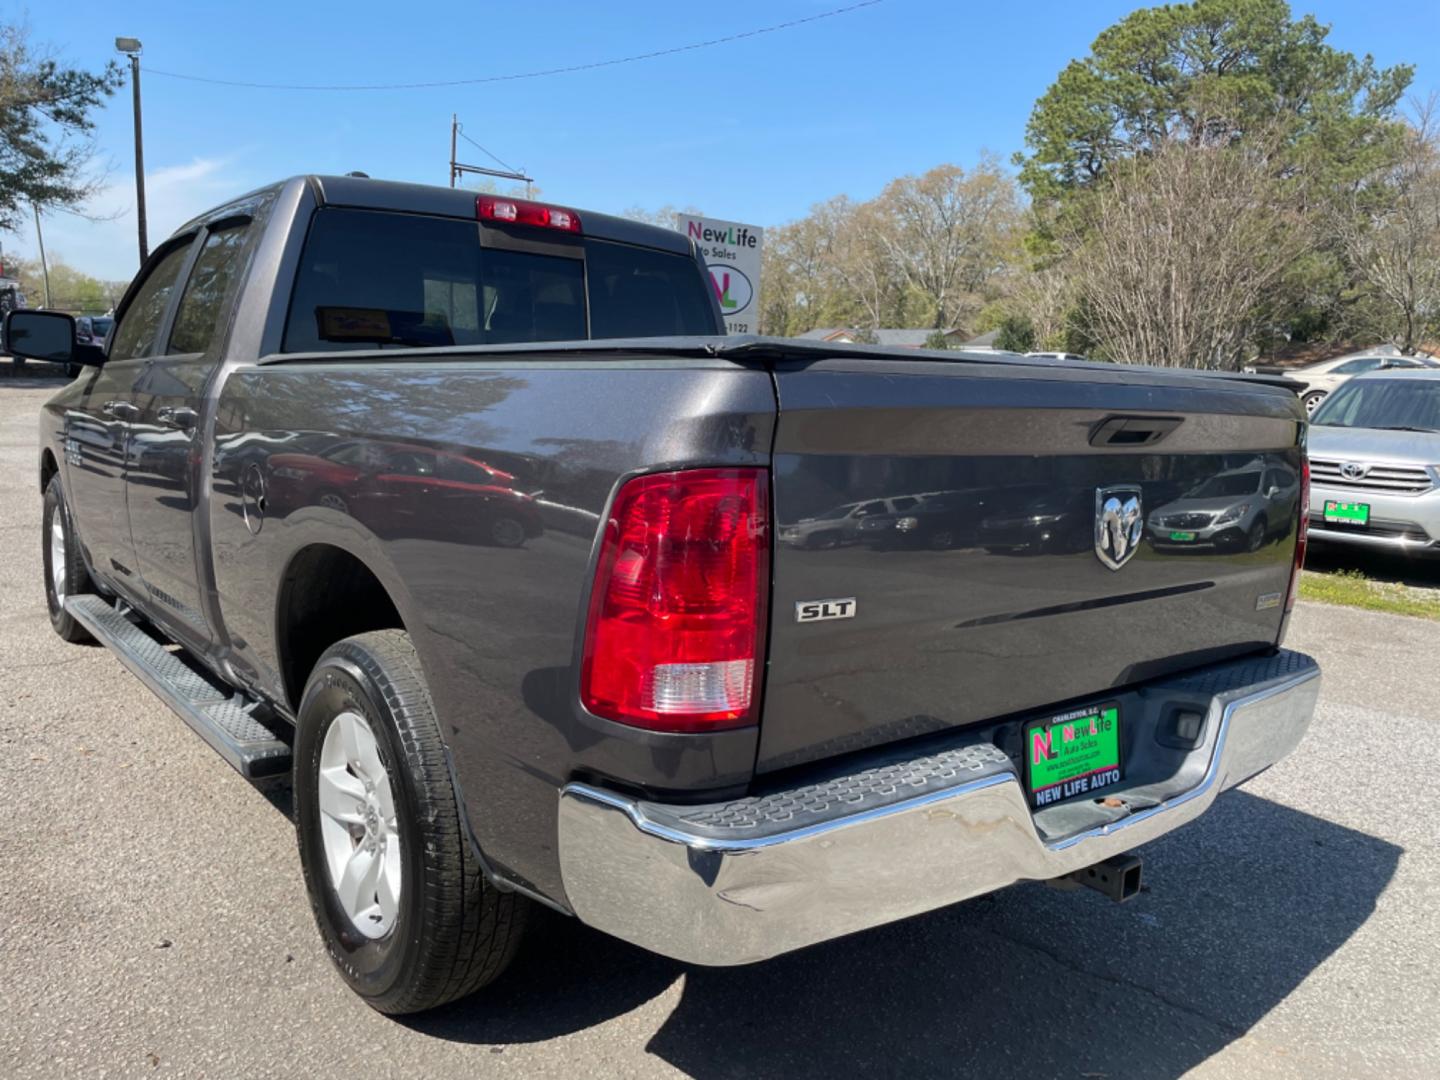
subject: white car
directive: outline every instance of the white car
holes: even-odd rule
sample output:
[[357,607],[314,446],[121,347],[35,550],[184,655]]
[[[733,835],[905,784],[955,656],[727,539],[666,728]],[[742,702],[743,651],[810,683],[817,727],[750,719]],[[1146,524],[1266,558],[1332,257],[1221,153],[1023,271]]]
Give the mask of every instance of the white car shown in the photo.
[[1440,556],[1440,371],[1434,370],[1380,371],[1351,381],[1330,397],[1312,418],[1307,441],[1311,472],[1310,537],[1317,544],[1359,547],[1408,555]]
[[1292,378],[1305,384],[1302,401],[1308,413],[1312,413],[1328,394],[1353,376],[1385,368],[1394,369],[1440,368],[1440,363],[1430,357],[1375,354],[1335,358],[1286,372]]

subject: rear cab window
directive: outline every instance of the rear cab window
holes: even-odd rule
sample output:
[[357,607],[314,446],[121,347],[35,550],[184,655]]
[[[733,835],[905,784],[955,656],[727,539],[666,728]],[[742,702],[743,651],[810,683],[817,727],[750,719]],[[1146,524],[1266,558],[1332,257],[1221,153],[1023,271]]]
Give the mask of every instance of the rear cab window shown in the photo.
[[393,212],[329,207],[316,211],[305,244],[287,318],[282,351],[299,352],[402,347],[497,344],[718,333],[704,275],[695,261],[683,255],[584,236],[565,252],[553,254],[482,245],[480,222]]
[[209,231],[184,289],[166,352],[172,354],[218,354],[228,310],[227,302],[247,232],[248,222],[238,222]]

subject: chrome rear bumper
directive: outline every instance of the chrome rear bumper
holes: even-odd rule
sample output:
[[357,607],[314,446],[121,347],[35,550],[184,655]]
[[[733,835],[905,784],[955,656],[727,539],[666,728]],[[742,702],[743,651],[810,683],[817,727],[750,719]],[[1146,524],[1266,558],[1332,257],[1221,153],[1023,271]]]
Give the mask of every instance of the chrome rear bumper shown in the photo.
[[1286,756],[1298,744],[1312,716],[1320,685],[1319,668],[1311,658],[1283,650],[1273,656],[1218,665],[1160,685],[1158,691],[1210,702],[1203,740],[1166,781],[1114,790],[1126,805],[1117,811],[1083,801],[1032,812],[1013,762],[993,746],[967,746],[805,787],[707,808],[662,806],[576,782],[562,789],[559,809],[559,856],[570,908],[587,924],[664,955],[707,966],[744,964],[974,897],[1020,881],[1057,878],[1148,842],[1200,816],[1220,794]]

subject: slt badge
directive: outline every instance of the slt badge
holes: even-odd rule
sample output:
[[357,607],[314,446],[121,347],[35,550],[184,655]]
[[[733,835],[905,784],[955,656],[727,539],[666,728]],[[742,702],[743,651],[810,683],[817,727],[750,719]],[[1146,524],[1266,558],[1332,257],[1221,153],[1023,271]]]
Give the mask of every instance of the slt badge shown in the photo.
[[1096,489],[1095,552],[1100,561],[1112,570],[1119,570],[1137,551],[1144,527],[1140,488],[1136,486],[1115,486]]

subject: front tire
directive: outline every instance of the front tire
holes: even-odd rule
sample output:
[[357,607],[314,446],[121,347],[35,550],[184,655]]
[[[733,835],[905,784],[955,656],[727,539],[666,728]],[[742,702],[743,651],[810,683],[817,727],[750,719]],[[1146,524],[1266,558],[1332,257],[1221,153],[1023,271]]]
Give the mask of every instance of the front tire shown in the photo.
[[1307,414],[1313,414],[1326,397],[1326,392],[1322,391],[1312,391],[1303,395],[1302,400],[1303,405]]
[[495,979],[513,958],[529,914],[529,901],[513,893],[502,893],[486,880],[467,836],[430,696],[414,649],[404,631],[386,629],[343,639],[321,657],[309,679],[300,706],[294,753],[294,786],[299,852],[311,905],[325,946],[345,981],[375,1009],[388,1014],[419,1012],[467,995]]
[[45,491],[42,514],[42,557],[48,613],[55,632],[69,643],[84,643],[94,641],[90,633],[65,610],[64,601],[68,596],[93,593],[93,586],[73,529],[60,484],[59,475],[50,479]]

